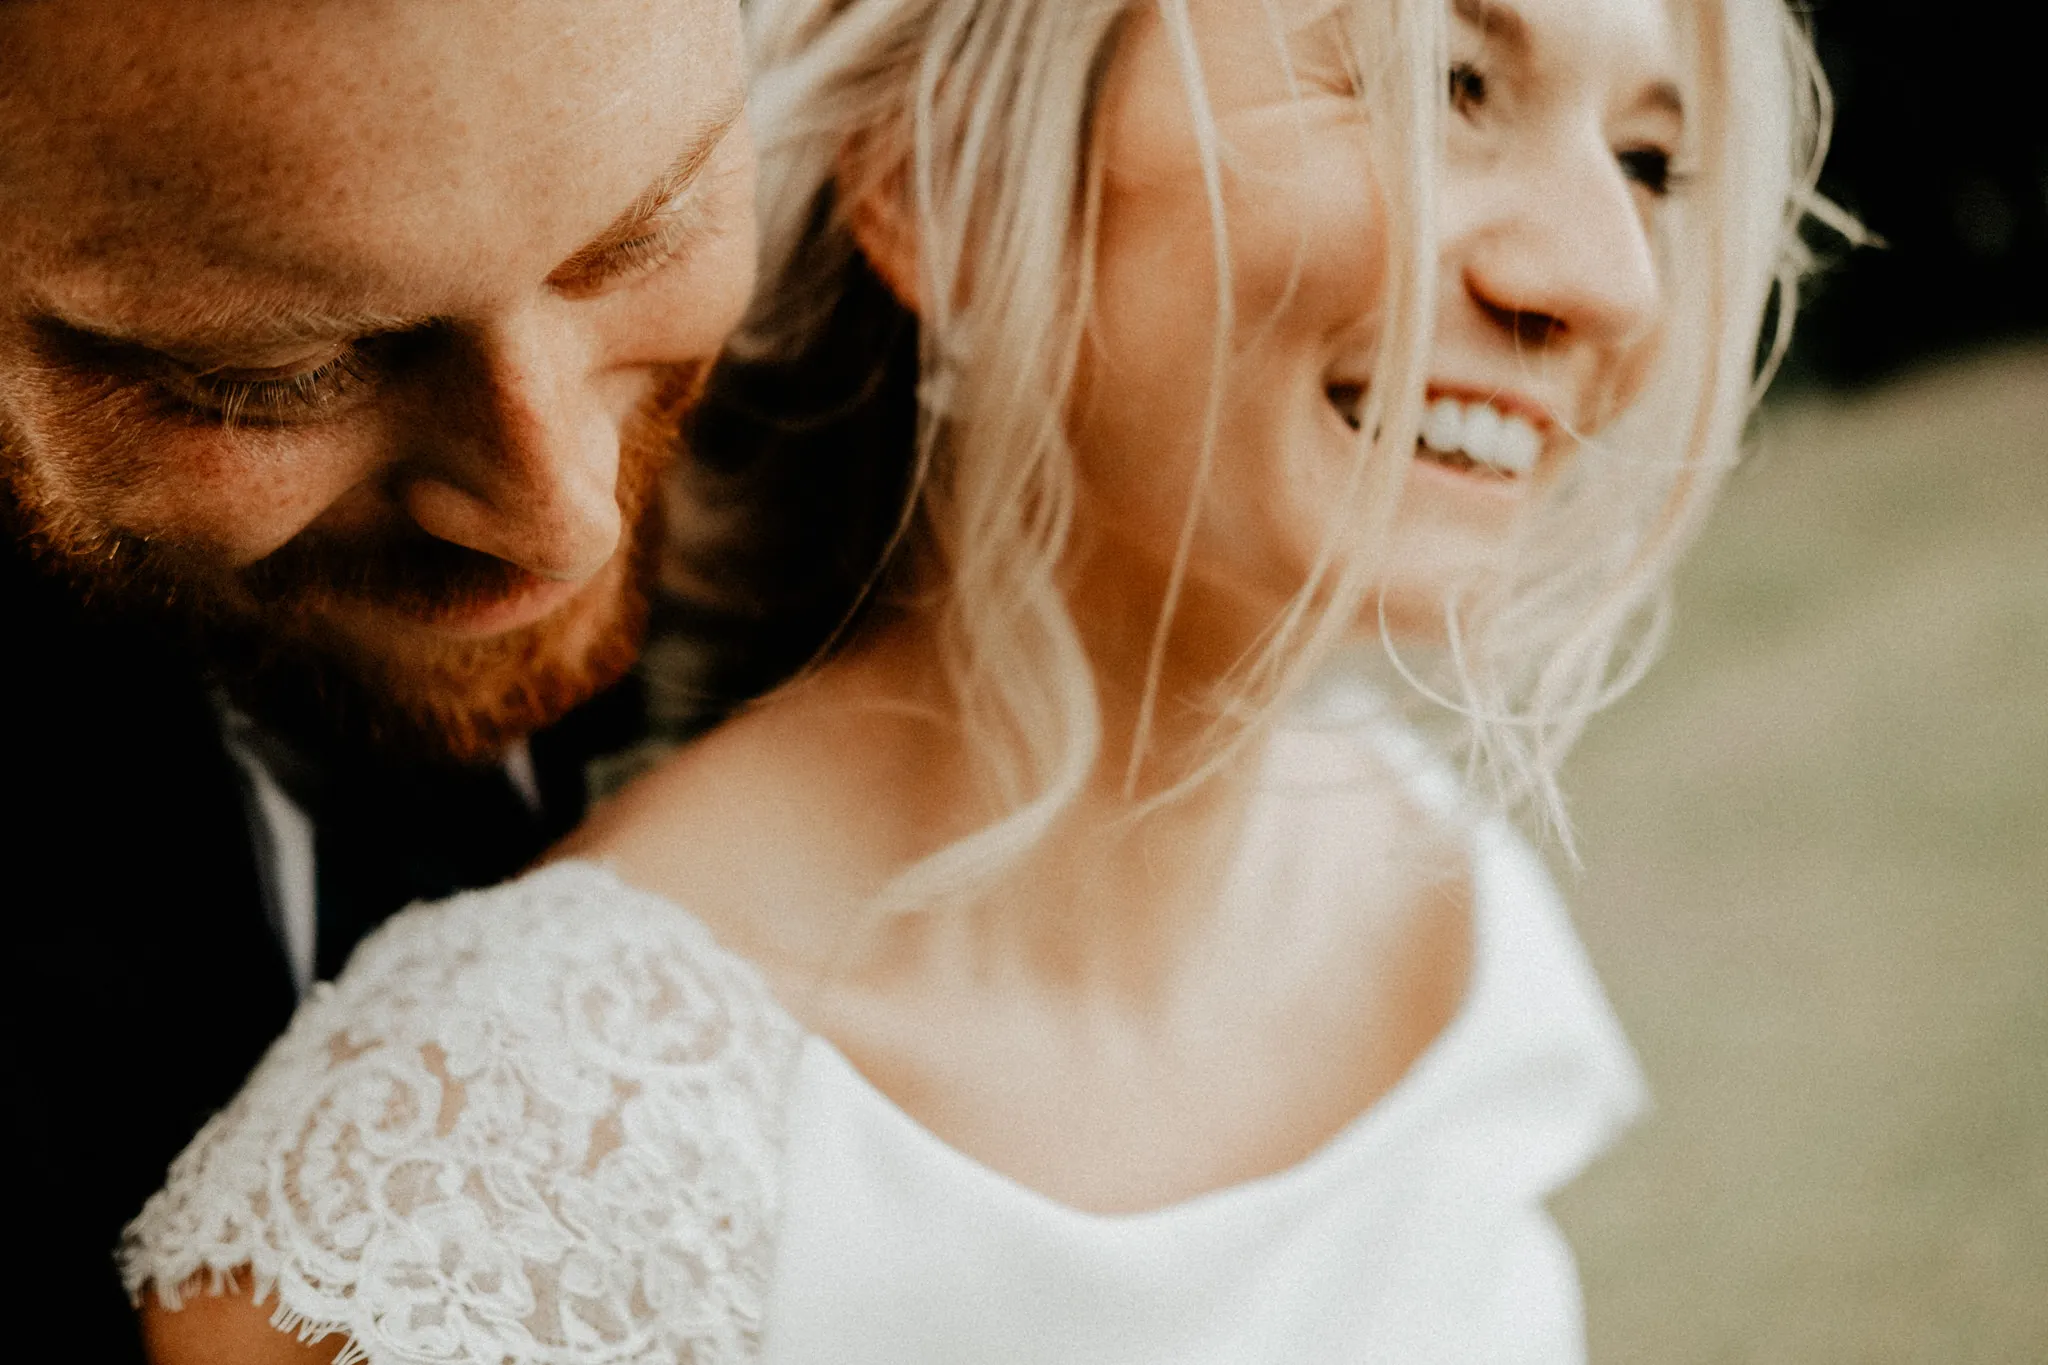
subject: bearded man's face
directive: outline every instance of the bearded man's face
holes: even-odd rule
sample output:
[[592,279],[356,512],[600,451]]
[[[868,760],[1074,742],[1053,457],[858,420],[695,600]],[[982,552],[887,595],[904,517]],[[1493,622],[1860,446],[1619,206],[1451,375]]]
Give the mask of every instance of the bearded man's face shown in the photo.
[[0,501],[35,556],[97,603],[179,627],[244,701],[293,725],[317,708],[363,734],[470,760],[489,756],[617,677],[636,653],[656,527],[655,491],[681,415],[748,297],[753,271],[752,154],[743,119],[741,42],[734,0],[325,0],[285,7],[254,0],[50,0],[0,9],[0,48],[25,57],[0,76]]

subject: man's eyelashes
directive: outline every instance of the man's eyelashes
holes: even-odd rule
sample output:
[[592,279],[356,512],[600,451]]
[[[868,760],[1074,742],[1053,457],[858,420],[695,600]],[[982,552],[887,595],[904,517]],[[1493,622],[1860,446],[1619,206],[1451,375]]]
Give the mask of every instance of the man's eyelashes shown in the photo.
[[318,421],[335,413],[357,392],[375,380],[375,371],[360,343],[352,343],[313,365],[257,371],[222,369],[194,372],[171,366],[162,368],[151,382],[159,394],[195,417],[225,426],[287,426]]

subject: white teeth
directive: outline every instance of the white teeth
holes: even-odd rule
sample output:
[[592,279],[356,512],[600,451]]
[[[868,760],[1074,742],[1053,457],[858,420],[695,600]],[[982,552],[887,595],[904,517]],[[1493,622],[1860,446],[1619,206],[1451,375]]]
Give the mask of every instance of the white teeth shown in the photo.
[[1491,406],[1473,405],[1467,409],[1465,416],[1463,442],[1465,451],[1477,464],[1498,465],[1498,448],[1501,444],[1502,418]]
[[1457,450],[1461,446],[1464,423],[1462,405],[1451,399],[1440,399],[1429,405],[1422,430],[1422,437],[1425,444],[1435,451],[1446,452]]
[[1518,418],[1504,418],[1502,425],[1494,463],[1514,474],[1526,474],[1534,469],[1542,449],[1542,438],[1532,425]]
[[1526,475],[1534,469],[1542,449],[1542,437],[1532,424],[1518,415],[1504,413],[1487,403],[1466,404],[1450,398],[1440,398],[1428,405],[1421,431],[1422,442],[1429,450],[1442,454],[1461,454],[1473,463],[1512,475]]

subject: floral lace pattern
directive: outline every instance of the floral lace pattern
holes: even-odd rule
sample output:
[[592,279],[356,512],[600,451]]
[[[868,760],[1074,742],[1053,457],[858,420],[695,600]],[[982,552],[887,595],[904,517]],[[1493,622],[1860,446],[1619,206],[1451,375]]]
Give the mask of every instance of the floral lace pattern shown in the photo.
[[406,911],[365,942],[339,981],[314,993],[234,1102],[201,1131],[128,1231],[122,1263],[131,1295],[151,1285],[168,1306],[200,1275],[218,1289],[240,1267],[252,1272],[259,1302],[275,1291],[274,1322],[309,1339],[345,1332],[347,1362],[567,1365],[717,1365],[756,1357],[773,1252],[786,1092],[802,1032],[750,967],[720,948],[694,918],[588,864],[565,862],[501,887]]

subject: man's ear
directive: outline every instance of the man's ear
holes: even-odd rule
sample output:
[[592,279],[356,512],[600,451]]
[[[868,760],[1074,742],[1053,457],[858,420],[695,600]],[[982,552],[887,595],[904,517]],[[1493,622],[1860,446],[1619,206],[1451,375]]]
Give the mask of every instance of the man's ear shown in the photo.
[[910,202],[908,162],[898,148],[885,148],[882,139],[864,136],[849,143],[839,154],[835,175],[843,193],[849,196],[847,218],[854,240],[876,274],[905,308],[914,314],[921,313],[921,276],[918,232]]

